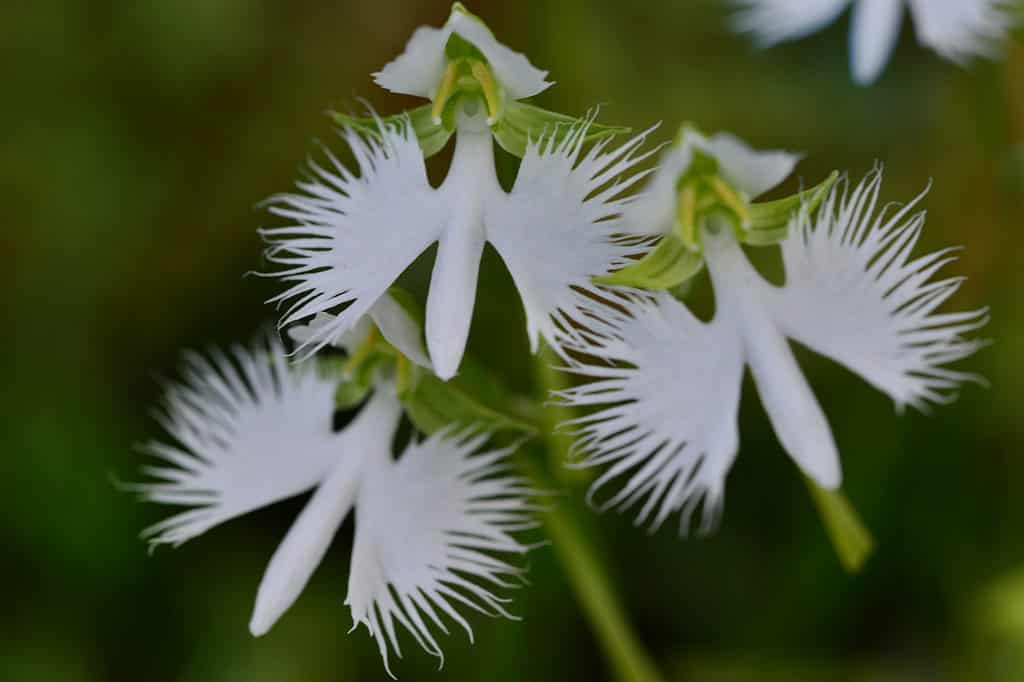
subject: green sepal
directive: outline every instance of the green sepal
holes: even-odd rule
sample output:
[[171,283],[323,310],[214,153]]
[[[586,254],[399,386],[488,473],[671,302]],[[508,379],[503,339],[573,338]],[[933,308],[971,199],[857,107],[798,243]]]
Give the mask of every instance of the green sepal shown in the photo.
[[814,187],[786,198],[774,201],[749,204],[749,215],[750,219],[743,237],[743,242],[756,246],[768,245],[778,243],[786,236],[788,226],[793,214],[805,207],[808,212],[814,212],[840,177],[837,171],[833,171],[825,180]]
[[509,430],[527,434],[535,434],[537,428],[507,405],[507,393],[487,371],[484,367],[467,356],[460,365],[460,374],[446,383],[422,368],[411,367],[413,377],[407,389],[399,396],[405,406],[407,415],[419,431],[428,434],[450,425],[477,425],[486,430]]
[[381,125],[400,123],[408,116],[425,158],[432,156],[444,147],[454,131],[453,121],[444,120],[440,123],[435,123],[432,116],[430,103],[399,114],[386,117],[356,117],[338,112],[331,112],[330,117],[339,125],[351,127],[364,134],[379,136]]
[[[529,141],[535,141],[542,136],[554,136],[555,140],[561,140],[566,134],[577,126],[588,124],[588,119],[575,117],[543,109],[530,104],[517,101],[510,101],[505,103],[501,118],[492,127],[493,135],[503,149],[519,158],[523,157]],[[583,142],[590,142],[614,135],[627,134],[632,131],[628,127],[604,125],[590,122]]]
[[337,385],[335,393],[335,405],[337,409],[345,410],[354,408],[363,402],[366,398],[372,386],[359,381],[350,379],[342,379]]
[[594,278],[595,283],[600,284],[639,287],[649,289],[673,289],[700,272],[704,261],[703,254],[688,248],[679,236],[673,232],[664,235],[656,247],[641,259],[611,274]]
[[805,476],[804,477],[830,540],[844,569],[850,573],[859,573],[874,548],[874,539],[859,517],[856,511],[841,490],[826,490]]
[[346,357],[333,356],[321,357],[317,359],[317,371],[323,377],[336,380],[335,405],[337,409],[350,409],[362,403],[373,386],[373,370],[378,367],[382,358],[378,356],[369,359],[351,376],[347,367],[348,361]]
[[[461,59],[475,59],[487,63],[487,59],[477,47],[462,37],[458,34],[453,32],[450,36],[445,47],[445,53],[448,60],[453,61]],[[466,11],[465,14],[470,14]]]
[[788,233],[788,226],[784,226],[780,228],[760,230],[742,233],[742,242],[751,246],[768,246],[777,244],[784,240]]

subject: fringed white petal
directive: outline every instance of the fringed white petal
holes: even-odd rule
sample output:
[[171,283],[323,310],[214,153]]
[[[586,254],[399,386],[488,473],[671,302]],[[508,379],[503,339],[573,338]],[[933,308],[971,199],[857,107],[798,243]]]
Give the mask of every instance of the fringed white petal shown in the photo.
[[974,57],[992,57],[997,55],[1001,44],[1014,24],[1012,3],[1008,0],[909,0],[918,40],[949,60],[961,64]]
[[278,195],[271,200],[270,212],[292,222],[288,226],[262,230],[270,245],[266,258],[281,268],[271,275],[291,284],[289,288],[271,300],[291,303],[281,321],[282,326],[347,306],[298,348],[305,356],[330,343],[359,321],[408,265],[437,238],[447,218],[447,208],[427,180],[423,156],[408,118],[396,124],[381,124],[378,134],[363,136],[349,127],[342,132],[360,168],[360,176],[353,175],[328,151],[330,166],[325,168],[311,162],[312,177],[297,184],[302,193]]
[[466,608],[487,614],[510,616],[503,606],[508,600],[495,595],[496,588],[512,587],[522,570],[495,556],[499,553],[523,554],[530,548],[516,539],[514,533],[534,526],[529,498],[535,494],[525,480],[509,475],[505,462],[509,449],[474,454],[488,438],[444,431],[409,446],[397,461],[385,460],[368,469],[359,491],[356,512],[356,530],[347,600],[355,625],[364,624],[375,639],[390,675],[389,651],[401,656],[396,625],[400,625],[428,652],[444,660],[436,632],[448,633],[447,621],[459,624],[472,640],[472,629],[460,610]]
[[904,2],[897,0],[858,0],[854,5],[851,22],[850,45],[851,70],[855,81],[862,85],[868,85],[876,80],[884,67],[897,41],[902,23],[902,16],[905,11]]
[[546,80],[547,72],[534,67],[525,56],[500,43],[482,22],[462,11],[455,10],[443,28],[421,27],[416,30],[401,54],[373,75],[377,84],[393,92],[429,98],[433,98],[442,78],[446,65],[445,46],[453,32],[474,45],[488,61],[496,77],[512,99],[521,99],[538,94],[552,84]]
[[[732,0],[739,10],[734,17],[734,26],[737,31],[752,34],[759,45],[766,47],[785,41],[800,38],[815,32],[834,21],[844,8],[849,4],[850,0]],[[894,3],[902,0],[887,0]]]
[[524,304],[531,347],[535,352],[541,336],[554,347],[558,330],[572,330],[572,320],[580,316],[577,291],[597,292],[591,280],[628,264],[627,255],[637,251],[636,243],[622,242],[621,211],[629,199],[623,195],[649,172],[636,172],[635,167],[654,152],[639,153],[649,130],[614,148],[607,138],[584,152],[584,142],[590,121],[568,131],[560,140],[550,135],[529,143],[511,194],[496,197],[486,208],[484,219],[488,240],[495,246],[513,277]]
[[663,292],[652,300],[634,299],[624,312],[605,306],[591,308],[588,336],[582,343],[569,338],[565,348],[573,353],[568,370],[591,381],[556,395],[565,404],[586,409],[601,405],[600,409],[569,423],[579,436],[574,449],[584,456],[581,466],[608,466],[589,491],[592,498],[606,485],[618,479],[622,488],[599,506],[624,509],[642,501],[636,523],[658,528],[671,513],[681,510],[680,530],[687,533],[693,513],[703,500],[703,532],[713,529],[722,508],[725,478],[738,449],[737,414],[744,361],[741,338],[733,318],[719,315],[708,325],[695,318],[684,305]]
[[319,485],[271,558],[260,584],[249,629],[255,637],[265,634],[298,597],[321,561],[342,522],[351,509],[367,463],[390,461],[392,443],[403,410],[390,386],[380,386],[370,400],[336,438],[332,448],[335,460],[329,473]]
[[987,310],[941,313],[936,310],[958,290],[963,278],[932,279],[939,270],[955,259],[950,248],[923,256],[911,256],[924,224],[924,212],[913,212],[924,193],[904,207],[878,207],[878,196],[883,174],[877,169],[852,189],[842,185],[829,195],[813,220],[804,213],[796,217],[782,249],[786,272],[786,287],[777,293],[776,314],[787,335],[814,350],[841,363],[890,396],[900,408],[908,404],[923,410],[928,403],[947,402],[960,382],[977,378],[973,375],[949,369],[945,365],[973,354],[984,342],[966,336],[987,322]]
[[172,444],[153,442],[146,445],[145,451],[163,462],[143,470],[157,481],[133,486],[147,501],[192,507],[147,529],[144,534],[156,543],[180,544],[229,519],[308,490],[324,478],[335,460],[335,439],[332,429],[334,383],[319,377],[312,365],[291,365],[282,346],[274,336],[248,347],[234,346],[230,355],[211,350],[209,359],[197,353],[186,353],[182,370],[184,382],[167,388],[164,412],[157,417],[176,442]]

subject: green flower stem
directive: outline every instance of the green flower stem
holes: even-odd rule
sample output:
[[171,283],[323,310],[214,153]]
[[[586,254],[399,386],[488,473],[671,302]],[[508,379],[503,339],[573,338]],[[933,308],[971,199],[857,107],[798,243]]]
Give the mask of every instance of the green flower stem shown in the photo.
[[542,408],[539,414],[539,425],[542,430],[550,459],[548,468],[554,478],[558,483],[568,486],[591,480],[590,474],[584,470],[565,467],[567,457],[573,442],[573,436],[565,430],[559,430],[558,426],[572,419],[574,414],[572,409],[555,401],[551,395],[551,391],[560,391],[571,387],[568,375],[555,368],[564,363],[547,344],[542,343],[534,362],[534,381],[538,389],[538,398]]
[[[573,514],[568,499],[554,502],[551,509],[543,513],[542,518],[553,547],[565,569],[571,585],[605,653],[616,672],[616,677],[623,682],[663,682],[663,678],[631,628],[597,556],[596,550]],[[552,473],[565,471],[564,462],[572,437],[553,429],[557,424],[572,416],[572,411],[564,406],[548,404],[544,411],[543,424],[548,454],[548,468]],[[535,360],[535,374],[543,401],[550,390],[566,388],[566,377],[550,367],[558,360],[545,346]],[[564,476],[555,475],[559,482],[565,483]]]

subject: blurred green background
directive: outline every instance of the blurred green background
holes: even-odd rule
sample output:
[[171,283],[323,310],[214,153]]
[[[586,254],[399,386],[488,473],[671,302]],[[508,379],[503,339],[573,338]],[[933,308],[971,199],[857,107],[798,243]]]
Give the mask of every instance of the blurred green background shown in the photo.
[[[348,523],[299,602],[267,637],[254,641],[246,628],[259,577],[301,502],[294,500],[232,522],[178,549],[148,553],[136,534],[165,513],[116,491],[112,481],[136,476],[134,443],[158,434],[147,412],[159,396],[155,377],[173,375],[179,349],[247,339],[274,315],[262,302],[276,289],[241,273],[261,267],[258,200],[290,186],[316,137],[337,145],[324,110],[358,108],[362,96],[385,114],[412,103],[379,90],[368,75],[396,55],[416,25],[443,23],[447,2],[280,0],[36,0],[0,8],[1,192],[8,227],[1,232],[4,344],[0,413],[7,454],[0,501],[0,572],[4,601],[0,625],[0,681],[385,680],[378,653],[363,629],[347,637],[350,617],[343,604],[352,531]],[[672,524],[653,536],[632,528],[628,516],[588,516],[591,532],[636,629],[670,680],[1024,680],[1024,463],[1019,456],[1024,379],[1021,251],[1024,235],[1024,43],[1008,46],[1006,60],[961,70],[917,46],[908,27],[884,77],[870,90],[852,86],[847,67],[846,18],[822,34],[763,52],[728,31],[725,3],[709,0],[656,3],[570,0],[514,3],[480,0],[471,4],[504,41],[550,71],[557,85],[535,100],[543,106],[577,114],[600,102],[603,120],[641,128],[662,119],[659,139],[668,139],[682,120],[736,132],[757,145],[806,151],[799,175],[813,183],[835,167],[859,177],[878,159],[887,164],[886,199],[907,200],[934,179],[922,248],[967,245],[953,272],[969,276],[953,307],[992,306],[991,346],[963,365],[990,378],[991,388],[968,387],[953,406],[897,419],[889,400],[843,369],[808,353],[800,355],[843,451],[846,491],[876,535],[878,550],[858,577],[843,574],[795,469],[776,443],[748,380],[741,412],[742,452],[730,477],[722,529],[709,539],[680,541]],[[521,624],[474,618],[478,642],[470,647],[460,632],[446,639],[446,670],[411,646],[395,668],[401,679],[604,680],[608,669],[550,548],[530,554],[530,586],[515,596]],[[492,253],[486,259],[470,348],[523,391],[530,391],[523,316],[506,271]],[[425,282],[429,259],[406,276],[412,286]]]

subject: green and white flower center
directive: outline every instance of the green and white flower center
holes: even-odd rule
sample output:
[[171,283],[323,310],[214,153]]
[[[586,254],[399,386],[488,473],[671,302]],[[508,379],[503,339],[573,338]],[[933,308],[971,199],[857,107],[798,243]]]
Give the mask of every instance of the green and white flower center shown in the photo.
[[445,117],[446,112],[453,110],[464,97],[474,102],[482,98],[487,110],[487,124],[494,125],[499,119],[502,112],[505,95],[489,63],[480,50],[457,34],[453,33],[446,44],[445,53],[448,61],[441,81],[432,97],[431,117],[435,124],[441,124]]

